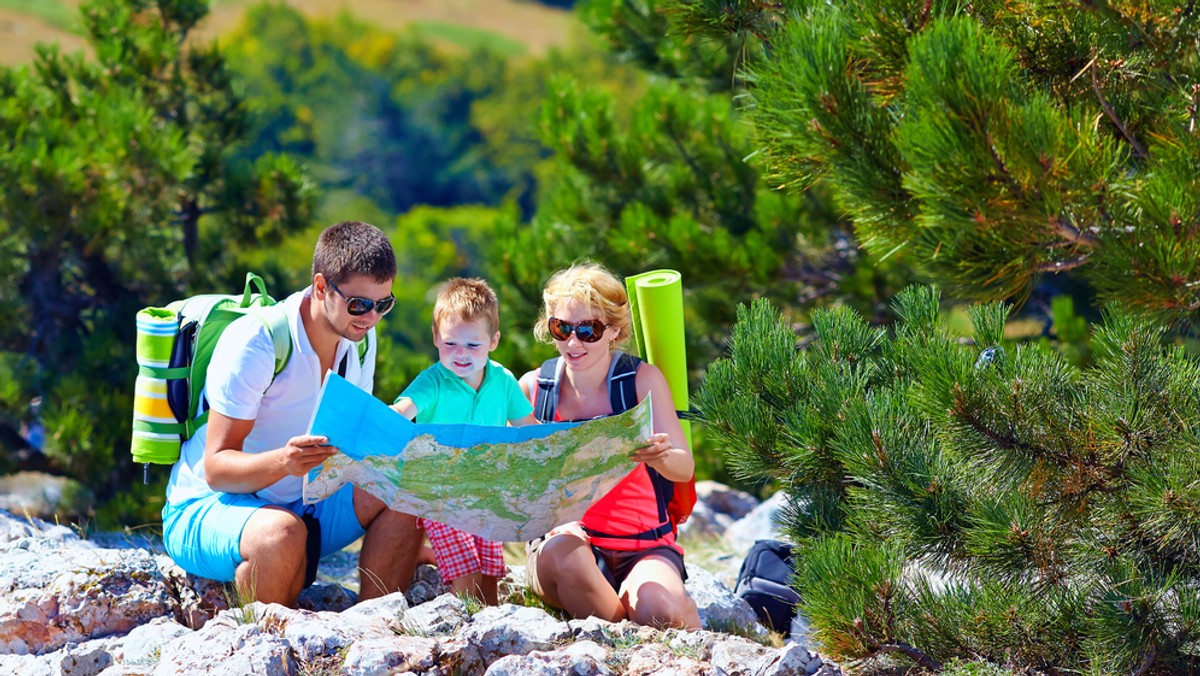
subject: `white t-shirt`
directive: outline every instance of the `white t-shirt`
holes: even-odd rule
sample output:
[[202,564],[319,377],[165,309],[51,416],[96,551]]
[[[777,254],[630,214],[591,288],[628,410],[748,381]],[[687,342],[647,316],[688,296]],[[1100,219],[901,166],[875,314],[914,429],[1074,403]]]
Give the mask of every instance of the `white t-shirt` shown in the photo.
[[[211,409],[231,418],[256,421],[243,446],[243,452],[258,453],[283,447],[291,437],[305,433],[311,420],[324,377],[319,358],[309,341],[300,317],[301,300],[312,293],[310,287],[293,294],[283,301],[287,312],[293,345],[291,356],[282,372],[272,381],[275,365],[274,346],[266,327],[256,317],[241,317],[229,325],[220,337],[207,373],[205,391]],[[166,493],[169,503],[178,504],[214,492],[204,478],[204,455],[207,433],[207,424],[182,446],[180,459],[173,467]],[[376,352],[374,338],[368,341],[369,348],[361,367],[356,344],[342,337],[334,362],[335,372],[346,354],[346,379],[367,392],[372,392]],[[301,498],[303,477],[288,476],[255,493],[260,497],[275,504],[285,504]]]

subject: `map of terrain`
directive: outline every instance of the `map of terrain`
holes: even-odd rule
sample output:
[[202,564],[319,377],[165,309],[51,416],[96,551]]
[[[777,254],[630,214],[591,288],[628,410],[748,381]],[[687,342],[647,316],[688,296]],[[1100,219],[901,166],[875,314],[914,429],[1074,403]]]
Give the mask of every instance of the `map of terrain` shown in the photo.
[[333,374],[329,375],[309,432],[326,436],[341,451],[305,476],[304,501],[316,502],[350,482],[367,491],[398,511],[426,517],[492,540],[521,541],[538,537],[557,525],[577,519],[636,466],[628,457],[652,434],[650,398],[622,414],[581,423],[557,423],[516,428],[455,424],[414,424],[367,393]]

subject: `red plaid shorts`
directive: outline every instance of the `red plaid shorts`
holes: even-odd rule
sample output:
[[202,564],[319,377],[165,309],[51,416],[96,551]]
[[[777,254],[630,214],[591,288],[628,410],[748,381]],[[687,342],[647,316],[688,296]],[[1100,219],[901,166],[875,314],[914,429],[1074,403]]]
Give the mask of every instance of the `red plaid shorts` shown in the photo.
[[488,540],[435,521],[420,518],[420,525],[425,531],[433,547],[436,563],[441,579],[447,584],[455,579],[477,572],[485,576],[503,578],[508,573],[504,563],[501,543]]

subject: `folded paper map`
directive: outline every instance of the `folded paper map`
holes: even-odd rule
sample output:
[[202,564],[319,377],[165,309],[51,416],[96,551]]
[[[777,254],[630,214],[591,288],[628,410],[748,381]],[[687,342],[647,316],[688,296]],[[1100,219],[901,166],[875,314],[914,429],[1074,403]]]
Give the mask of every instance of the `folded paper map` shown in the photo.
[[522,541],[538,537],[558,525],[581,518],[585,511],[635,467],[629,456],[646,442],[652,432],[650,398],[620,415],[579,423],[557,423],[519,427],[500,427],[459,424],[414,424],[369,394],[334,374],[329,374],[310,427],[310,434],[326,436],[341,451],[305,476],[304,502],[317,502],[350,482],[379,498],[394,510],[432,519],[494,541]]

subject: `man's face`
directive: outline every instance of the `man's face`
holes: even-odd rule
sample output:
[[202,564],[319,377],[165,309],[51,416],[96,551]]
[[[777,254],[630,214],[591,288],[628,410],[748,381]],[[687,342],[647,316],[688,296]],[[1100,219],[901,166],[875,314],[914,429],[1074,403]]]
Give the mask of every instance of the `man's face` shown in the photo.
[[314,282],[319,292],[323,288],[325,310],[331,326],[339,335],[356,342],[362,340],[370,329],[376,325],[382,317],[379,309],[384,307],[384,314],[394,306],[394,298],[391,294],[392,280],[377,282],[373,278],[363,275],[353,275],[338,285],[321,276]]

